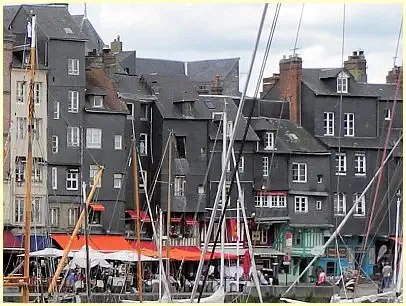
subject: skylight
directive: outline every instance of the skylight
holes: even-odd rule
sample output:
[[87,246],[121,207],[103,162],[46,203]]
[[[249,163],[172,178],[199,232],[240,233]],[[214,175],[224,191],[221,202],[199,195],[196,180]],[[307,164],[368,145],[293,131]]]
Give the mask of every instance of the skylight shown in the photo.
[[215,109],[216,107],[215,106],[211,101],[207,100],[205,101],[204,101],[208,109]]
[[69,34],[73,34],[73,30],[72,32],[71,28],[64,28],[65,33]]

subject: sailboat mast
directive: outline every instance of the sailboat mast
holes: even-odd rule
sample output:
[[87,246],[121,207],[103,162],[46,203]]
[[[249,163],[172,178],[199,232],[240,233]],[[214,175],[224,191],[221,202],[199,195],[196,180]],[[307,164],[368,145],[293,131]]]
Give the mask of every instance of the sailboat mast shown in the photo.
[[29,273],[29,263],[30,241],[31,212],[32,208],[31,184],[32,170],[32,145],[33,131],[34,101],[35,74],[36,52],[36,16],[32,15],[32,22],[31,48],[30,57],[30,82],[28,110],[28,149],[26,163],[26,173],[25,196],[25,217],[24,240],[24,277],[26,280],[26,284],[22,287],[23,303],[29,303],[29,289],[28,285]]
[[162,296],[162,247],[163,229],[163,218],[162,209],[160,209],[159,214],[159,251],[158,249],[159,255],[158,253],[159,257],[159,301],[161,300]]
[[[85,204],[83,208],[84,210],[84,216],[85,220],[84,225],[85,247],[86,261],[86,265],[85,269],[86,275],[86,289],[87,301],[89,304],[91,300],[90,285],[90,272],[89,251],[89,245],[88,238],[89,234],[88,225],[88,209],[86,205]],[[82,207],[86,200],[86,186],[85,182],[82,182]],[[83,164],[82,162],[82,166],[83,168]]]
[[394,273],[393,274],[393,283],[396,287],[398,274],[397,268],[399,266],[397,265],[398,259],[398,245],[399,229],[399,225],[400,205],[400,201],[401,203],[400,196],[397,200],[396,207],[396,221],[395,240],[395,248],[394,252],[395,252],[394,256],[393,269]]
[[[226,101],[224,101],[224,109],[222,121],[223,126],[222,149],[222,169],[225,169],[226,165],[227,138],[227,118]],[[220,272],[220,286],[224,285],[225,269],[224,253],[225,235],[225,217],[222,222],[222,223],[218,225],[221,226],[221,249]],[[222,206],[226,205],[226,183],[224,182],[222,186]]]
[[167,272],[169,276],[170,274],[170,267],[169,250],[170,238],[169,240],[170,235],[171,219],[171,188],[172,182],[171,184],[172,178],[172,130],[169,135],[169,144],[168,165],[168,183],[167,204],[167,228],[166,253],[167,261],[166,274]]
[[139,302],[142,302],[142,273],[141,250],[141,244],[140,233],[141,229],[140,222],[140,216],[139,193],[139,187],[138,160],[135,142],[135,136],[134,134],[133,148],[132,157],[133,161],[134,193],[134,201],[136,212],[136,225],[137,247],[138,260],[137,263],[138,285]]

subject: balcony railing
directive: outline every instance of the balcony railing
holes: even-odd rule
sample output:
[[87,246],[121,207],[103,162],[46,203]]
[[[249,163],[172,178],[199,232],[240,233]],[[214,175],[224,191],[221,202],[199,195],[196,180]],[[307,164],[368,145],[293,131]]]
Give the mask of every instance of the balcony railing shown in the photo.
[[169,245],[172,246],[194,246],[198,247],[200,243],[200,241],[198,237],[192,237],[190,238],[169,238]]

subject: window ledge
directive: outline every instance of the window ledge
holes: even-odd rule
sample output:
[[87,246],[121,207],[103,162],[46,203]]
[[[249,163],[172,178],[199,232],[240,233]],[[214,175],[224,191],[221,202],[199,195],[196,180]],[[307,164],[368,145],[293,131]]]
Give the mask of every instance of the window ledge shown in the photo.
[[352,216],[359,218],[365,218],[365,214],[361,215],[359,214],[355,214]]
[[292,183],[307,183],[307,181],[292,181]]
[[341,217],[339,216],[343,217],[347,214],[334,214],[335,217]]
[[305,214],[309,212],[307,211],[303,212],[299,211],[295,211],[295,214]]
[[344,137],[355,137],[355,135],[344,135]]
[[355,173],[355,177],[366,177],[366,173]]
[[273,147],[264,147],[264,150],[267,151],[271,151],[275,150],[276,152],[277,148]]
[[345,173],[341,172],[335,173],[336,176],[345,176],[346,175],[346,171]]

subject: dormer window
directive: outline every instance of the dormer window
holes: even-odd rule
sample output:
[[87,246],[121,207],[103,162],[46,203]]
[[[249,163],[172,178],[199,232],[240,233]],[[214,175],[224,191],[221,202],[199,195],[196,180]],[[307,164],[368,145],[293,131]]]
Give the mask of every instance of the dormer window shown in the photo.
[[96,108],[102,108],[103,106],[103,96],[94,96],[93,99],[93,107]]
[[264,149],[267,150],[273,150],[274,148],[274,133],[272,132],[266,132],[264,136]]
[[342,72],[338,75],[337,80],[337,93],[348,93],[348,75]]
[[193,113],[193,102],[187,101],[188,102],[183,102],[181,106],[182,110],[182,114],[185,116],[190,116],[191,118],[194,114]]

